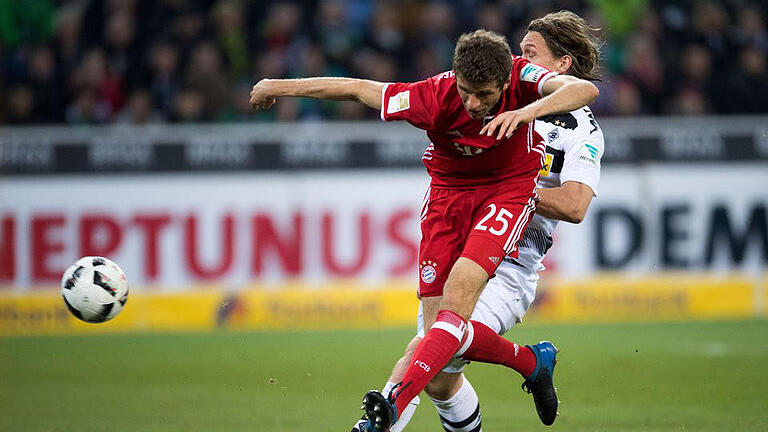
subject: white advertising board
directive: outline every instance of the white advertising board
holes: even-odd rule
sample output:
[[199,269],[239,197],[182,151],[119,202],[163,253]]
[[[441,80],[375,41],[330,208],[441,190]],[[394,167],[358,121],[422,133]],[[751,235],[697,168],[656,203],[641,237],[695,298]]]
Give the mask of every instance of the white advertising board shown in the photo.
[[[235,286],[255,281],[298,281],[318,282],[348,278],[374,283],[392,278],[415,277],[418,239],[417,218],[428,179],[422,170],[355,170],[225,174],[12,177],[0,181],[0,286],[16,291],[57,284],[62,271],[82,255],[105,255],[121,264],[134,287],[156,286],[166,289],[182,289],[191,284],[209,282]],[[547,265],[564,277],[583,277],[605,270],[644,274],[665,270],[763,271],[768,261],[768,169],[762,164],[666,164],[604,168],[599,193],[582,225],[560,224]]]
[[0,283],[20,287],[50,284],[57,281],[62,271],[80,255],[102,255],[111,257],[124,268],[133,286],[153,285],[182,288],[189,283],[211,281],[239,284],[253,280],[274,281],[295,278],[310,280],[360,278],[374,281],[409,275],[416,266],[418,233],[417,218],[427,177],[416,169],[403,172],[358,171],[340,173],[142,176],[12,179],[0,184]]
[[597,271],[614,270],[634,274],[654,273],[663,270],[690,270],[719,272],[744,271],[757,274],[768,267],[768,167],[764,164],[667,164],[603,168],[599,196],[594,200],[586,218],[580,225],[560,224],[555,235],[555,247],[551,253],[551,261],[564,276],[588,276]]

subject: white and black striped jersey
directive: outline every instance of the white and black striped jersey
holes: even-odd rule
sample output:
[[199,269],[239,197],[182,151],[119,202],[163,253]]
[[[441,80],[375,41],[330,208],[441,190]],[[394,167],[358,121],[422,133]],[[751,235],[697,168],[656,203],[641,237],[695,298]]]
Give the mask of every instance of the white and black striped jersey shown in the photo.
[[[538,188],[558,187],[568,181],[575,181],[588,185],[596,196],[600,175],[601,159],[604,149],[604,140],[602,132],[591,111],[587,106],[565,114],[546,116],[535,120],[535,131],[544,139],[546,146],[546,159],[538,180]],[[541,262],[545,254],[552,244],[552,233],[559,221],[535,214],[518,243],[519,251],[518,263],[532,270],[539,271],[544,268]]]

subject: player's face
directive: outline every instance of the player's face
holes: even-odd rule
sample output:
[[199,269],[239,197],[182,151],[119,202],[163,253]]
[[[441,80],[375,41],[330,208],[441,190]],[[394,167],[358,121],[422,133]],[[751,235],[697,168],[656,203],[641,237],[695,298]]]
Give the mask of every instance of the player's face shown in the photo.
[[531,62],[556,72],[561,73],[565,73],[570,66],[567,58],[556,58],[551,51],[543,38],[539,32],[529,31],[526,34],[520,44],[522,53],[522,57]]
[[466,110],[471,118],[477,120],[482,120],[495,105],[498,101],[502,92],[508,87],[509,83],[507,83],[501,88],[494,82],[479,85],[470,83],[464,80],[457,74],[456,77],[457,89]]

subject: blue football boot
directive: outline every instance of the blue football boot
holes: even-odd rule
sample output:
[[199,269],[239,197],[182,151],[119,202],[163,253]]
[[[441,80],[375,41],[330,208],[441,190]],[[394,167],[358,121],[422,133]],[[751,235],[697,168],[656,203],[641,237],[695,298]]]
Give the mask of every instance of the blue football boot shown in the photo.
[[553,424],[558,413],[559,402],[553,382],[553,378],[554,368],[557,362],[556,357],[558,350],[550,341],[543,341],[535,345],[528,345],[536,357],[536,365],[534,370],[522,385],[522,388],[532,395],[538,415],[543,424],[548,426]]

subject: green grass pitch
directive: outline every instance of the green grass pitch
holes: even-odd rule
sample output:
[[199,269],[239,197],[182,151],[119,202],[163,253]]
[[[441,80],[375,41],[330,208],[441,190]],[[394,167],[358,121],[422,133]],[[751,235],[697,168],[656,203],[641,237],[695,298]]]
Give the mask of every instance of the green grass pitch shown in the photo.
[[[403,329],[375,331],[261,332],[216,332],[200,334],[159,334],[0,338],[0,431],[210,432],[225,431],[347,431],[359,414],[360,399],[366,390],[380,387],[412,331]],[[577,431],[679,431],[768,430],[768,320],[737,322],[704,322],[597,325],[522,325],[507,335],[522,344],[550,338],[562,349],[555,377],[562,402],[561,415],[550,430]],[[466,370],[481,398],[484,431],[545,431],[537,419],[531,398],[520,390],[521,377],[498,366],[474,364]],[[407,431],[442,431],[430,402],[425,397]]]

